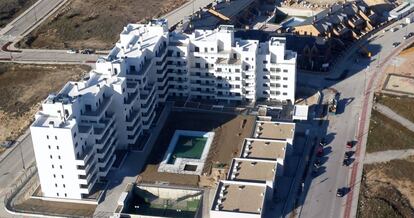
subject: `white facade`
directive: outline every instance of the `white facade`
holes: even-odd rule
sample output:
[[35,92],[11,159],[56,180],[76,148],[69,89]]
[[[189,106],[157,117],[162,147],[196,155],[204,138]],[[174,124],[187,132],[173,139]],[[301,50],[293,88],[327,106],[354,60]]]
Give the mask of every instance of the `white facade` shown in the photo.
[[49,96],[42,104],[42,110],[37,113],[35,122],[31,126],[33,142],[43,195],[49,197],[80,199],[87,197],[95,183],[106,176],[115,160],[114,151],[118,148],[125,148],[139,144],[140,137],[145,131],[150,129],[156,115],[155,109],[160,102],[165,102],[168,97],[186,97],[231,102],[248,101],[253,102],[259,99],[294,102],[296,71],[296,53],[285,50],[285,38],[273,38],[264,44],[254,40],[243,40],[234,38],[233,26],[223,26],[213,31],[196,31],[190,35],[169,32],[166,20],[156,20],[146,24],[130,24],[124,28],[118,41],[107,57],[98,59],[96,66],[83,81],[67,83],[58,94]]

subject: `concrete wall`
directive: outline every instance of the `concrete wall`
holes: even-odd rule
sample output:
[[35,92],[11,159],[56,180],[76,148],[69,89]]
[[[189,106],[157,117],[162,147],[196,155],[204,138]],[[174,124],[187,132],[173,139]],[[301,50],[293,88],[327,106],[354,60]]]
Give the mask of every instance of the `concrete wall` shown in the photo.
[[282,12],[290,16],[295,16],[308,17],[313,16],[322,11],[321,9],[317,10],[306,9],[296,8],[295,8],[277,7],[277,10]]
[[160,197],[158,198],[174,199],[181,198],[190,195],[194,195],[199,193],[202,194],[202,191],[196,190],[179,189],[167,188],[159,187],[141,186],[137,186],[138,189],[144,190],[149,192],[154,195]]

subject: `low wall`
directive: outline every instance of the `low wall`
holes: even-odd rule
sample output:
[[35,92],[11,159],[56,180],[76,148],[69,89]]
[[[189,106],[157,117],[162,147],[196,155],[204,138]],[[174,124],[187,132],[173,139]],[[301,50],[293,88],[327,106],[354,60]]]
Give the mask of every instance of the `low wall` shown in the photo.
[[321,9],[315,10],[308,9],[284,7],[277,7],[277,10],[282,12],[290,16],[295,16],[308,17],[313,16],[322,11]]

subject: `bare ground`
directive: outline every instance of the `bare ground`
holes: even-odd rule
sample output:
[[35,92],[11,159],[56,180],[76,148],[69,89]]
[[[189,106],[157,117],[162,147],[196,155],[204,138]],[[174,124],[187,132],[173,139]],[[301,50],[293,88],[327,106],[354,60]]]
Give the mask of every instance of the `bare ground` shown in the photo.
[[[251,136],[252,130],[254,125],[255,117],[251,116],[236,115],[213,113],[176,112],[175,112],[172,112],[169,117],[155,145],[147,162],[147,166],[138,178],[139,182],[149,183],[164,182],[172,184],[181,185],[198,186],[200,181],[200,177],[195,175],[188,175],[169,173],[161,173],[157,172],[159,164],[162,160],[175,130],[215,131],[215,135],[207,158],[203,172],[210,176],[212,169],[219,165],[224,167],[229,165],[232,158],[239,156],[240,149],[244,138]],[[241,124],[246,120],[244,126]],[[220,173],[213,173],[215,176]]]
[[18,45],[23,48],[52,48],[56,49],[73,48],[81,49],[83,48],[110,49],[117,40],[122,29],[127,23],[132,23],[147,19],[156,18],[184,4],[188,0],[109,0],[70,0],[69,2],[44,22],[41,26],[37,28],[22,40]]
[[0,28],[5,26],[24,11],[25,10],[35,3],[38,0],[0,0]]
[[363,175],[359,200],[357,217],[369,218],[388,217],[414,217],[414,211],[413,207],[414,203],[414,174],[407,172],[413,172],[414,168],[414,157],[412,156],[405,160],[393,160],[386,163],[365,165]]
[[0,142],[6,140],[13,140],[23,133],[34,119],[34,115],[38,110],[40,106],[40,101],[46,98],[49,93],[59,91],[68,80],[78,80],[91,69],[87,66],[65,65],[38,65],[26,64],[0,63]]

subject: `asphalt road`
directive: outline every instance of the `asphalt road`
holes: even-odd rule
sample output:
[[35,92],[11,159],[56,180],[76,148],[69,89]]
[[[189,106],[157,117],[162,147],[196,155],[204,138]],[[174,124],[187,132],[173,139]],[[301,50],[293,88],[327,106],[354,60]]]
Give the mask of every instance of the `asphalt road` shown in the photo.
[[177,24],[178,23],[185,17],[190,15],[194,12],[198,11],[201,8],[203,8],[214,1],[215,0],[193,0],[188,2],[179,8],[163,16],[163,18],[169,19],[168,20],[168,22],[170,27]]
[[[34,163],[35,159],[32,142],[31,135],[29,134],[18,144],[13,148],[9,148],[14,150],[8,154],[3,160],[0,160],[0,198],[1,202],[0,213],[0,217],[10,217],[10,214],[5,211],[3,204],[3,200],[6,194],[10,189],[9,187],[13,185],[16,180],[23,174],[23,162],[26,168],[27,168]],[[22,161],[22,155],[24,160]]]
[[321,159],[323,172],[305,184],[306,198],[302,208],[299,213],[299,217],[313,218],[328,217],[348,217],[356,213],[356,209],[358,192],[348,193],[351,197],[346,196],[341,198],[336,196],[336,189],[343,187],[347,187],[355,181],[355,176],[361,173],[363,158],[365,154],[365,150],[363,147],[361,152],[356,152],[357,156],[353,163],[348,167],[342,165],[345,151],[351,150],[345,147],[346,142],[357,138],[358,132],[364,131],[368,123],[361,126],[361,116],[364,107],[364,114],[367,114],[367,106],[371,102],[365,91],[374,75],[379,72],[377,65],[383,62],[386,57],[393,53],[396,48],[393,48],[392,43],[397,41],[404,42],[403,37],[407,32],[414,32],[414,24],[411,24],[406,27],[401,29],[396,32],[380,32],[370,37],[370,43],[365,45],[373,54],[371,60],[361,58],[359,63],[355,63],[355,59],[359,56],[355,53],[346,58],[343,63],[337,67],[335,73],[339,76],[345,69],[349,70],[349,77],[339,82],[331,81],[327,81],[319,77],[313,78],[313,84],[321,84],[321,87],[331,87],[337,90],[341,94],[340,99],[347,99],[340,101],[338,110],[340,114],[328,116],[329,126],[327,130],[327,139],[329,143],[325,149],[325,155]]

